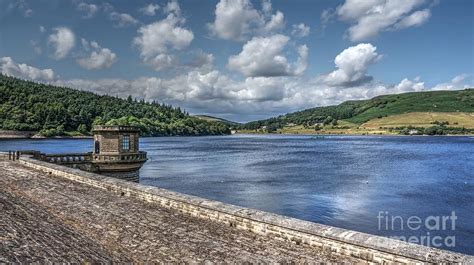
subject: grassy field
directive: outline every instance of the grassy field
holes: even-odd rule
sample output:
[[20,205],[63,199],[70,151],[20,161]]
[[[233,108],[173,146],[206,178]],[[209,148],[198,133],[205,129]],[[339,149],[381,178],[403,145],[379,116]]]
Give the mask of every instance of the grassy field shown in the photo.
[[[423,127],[425,128],[435,126],[434,122],[448,122],[447,127],[474,129],[474,113],[462,112],[414,112],[373,119],[361,125],[345,120],[339,120],[336,126],[331,125],[321,126],[319,130],[315,130],[315,126],[305,126],[301,125],[285,126],[274,133],[278,134],[343,134],[366,135],[395,135],[400,133],[396,130],[392,130],[389,128],[406,127]],[[239,130],[238,133],[263,134],[267,132],[264,130],[261,129],[257,130]]]
[[429,127],[433,126],[435,121],[442,122],[449,122],[448,127],[457,127],[474,128],[474,113],[456,112],[414,112],[412,113],[408,113],[373,119],[360,126],[366,129],[377,129],[381,127],[387,128],[404,127],[412,126],[413,127]]
[[[299,134],[306,135],[329,134],[335,134],[374,135],[390,135],[397,134],[396,132],[392,132],[388,129],[368,128],[361,127],[356,124],[345,121],[339,121],[337,126],[328,125],[320,127],[320,130],[315,130],[315,127],[307,127],[300,125],[290,126],[286,126],[282,128],[277,130],[276,134]],[[264,134],[267,133],[263,130],[239,130],[238,133],[245,134]]]
[[382,96],[374,98],[361,104],[358,108],[363,110],[356,115],[346,120],[360,125],[376,118],[404,114],[404,113],[421,112],[474,112],[474,90],[470,89],[468,90],[419,92]]
[[429,113],[474,113],[474,89],[464,89],[466,90],[444,91],[437,91],[417,92],[380,96],[367,100],[347,101],[338,105],[312,108],[275,117],[269,119],[250,122],[240,126],[240,129],[260,129],[265,126],[272,130],[293,124],[300,125],[313,125],[317,123],[332,123],[337,120],[339,124],[342,119],[359,126],[372,120],[409,113],[418,113],[422,112]]

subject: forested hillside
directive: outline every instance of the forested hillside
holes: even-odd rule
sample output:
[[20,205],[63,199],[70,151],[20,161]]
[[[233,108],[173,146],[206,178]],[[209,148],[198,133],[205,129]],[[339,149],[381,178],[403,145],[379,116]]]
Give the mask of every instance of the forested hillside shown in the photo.
[[193,117],[178,107],[152,102],[138,101],[131,98],[126,99],[86,92],[64,87],[60,87],[27,81],[3,75],[0,75],[0,129],[9,130],[38,131],[45,136],[53,136],[73,132],[79,134],[88,134],[94,124],[103,124],[132,125],[140,127],[143,136],[192,135],[218,135],[230,133],[229,127],[225,124],[220,122],[212,122]]
[[416,112],[474,112],[474,89],[465,89],[467,90],[449,91],[441,91],[419,92],[380,96],[369,100],[351,101],[345,102],[335,106],[318,107],[296,112],[265,120],[250,122],[241,126],[242,129],[254,130],[266,126],[268,131],[273,131],[289,124],[309,126],[319,123],[337,125],[338,121],[342,120],[359,125],[373,119],[385,117],[393,115]]

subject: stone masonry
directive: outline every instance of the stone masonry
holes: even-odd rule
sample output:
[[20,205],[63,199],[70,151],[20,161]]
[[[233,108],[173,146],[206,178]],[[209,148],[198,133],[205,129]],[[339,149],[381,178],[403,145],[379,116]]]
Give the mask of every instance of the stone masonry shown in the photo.
[[134,198],[123,196],[69,180],[52,176],[12,162],[0,161],[1,176],[0,183],[0,263],[23,262],[102,262],[179,262],[225,261],[250,262],[302,262],[355,261],[327,251],[320,251],[308,246],[304,247],[265,236],[261,236],[219,223],[201,219]]
[[[294,262],[335,261],[381,263],[474,263],[474,257],[457,253],[411,244],[381,237],[314,223],[251,209],[235,206],[154,187],[145,186],[23,157],[17,163],[5,162],[0,165],[0,169],[7,177],[1,179],[4,192],[26,199],[45,209],[56,218],[79,234],[96,243],[112,256],[112,260],[124,260],[128,258],[137,261],[200,261],[209,260],[213,261]],[[156,252],[160,248],[164,252]]]

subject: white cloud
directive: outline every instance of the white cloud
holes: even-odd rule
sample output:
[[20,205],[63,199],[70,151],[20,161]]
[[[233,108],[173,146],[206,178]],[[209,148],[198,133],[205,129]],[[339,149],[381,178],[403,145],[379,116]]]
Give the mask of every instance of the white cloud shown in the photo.
[[283,28],[285,23],[284,20],[284,16],[282,12],[278,11],[275,14],[271,15],[271,17],[269,21],[264,25],[263,30],[264,33],[270,33],[278,30]]
[[[231,70],[239,71],[244,75],[248,77],[260,77],[283,76],[296,74],[291,65],[283,54],[285,47],[290,39],[289,37],[279,34],[268,37],[255,37],[244,45],[240,54],[229,57],[227,67]],[[298,74],[301,74],[306,69],[307,47],[305,46],[299,48],[299,58],[296,66]]]
[[211,71],[213,68],[214,55],[206,53],[200,50],[197,51],[191,52],[186,54],[189,59],[181,60],[178,56],[171,54],[159,54],[154,57],[145,60],[145,63],[151,66],[154,70],[158,71],[170,68],[177,70],[184,71],[196,71],[205,73]]
[[415,26],[419,26],[421,25],[428,20],[431,15],[431,13],[429,9],[423,9],[425,10],[417,11],[406,17],[405,17],[396,24],[394,26],[395,29],[401,29]]
[[173,0],[169,2],[168,2],[166,6],[163,8],[165,13],[171,14],[169,13],[171,13],[178,17],[181,16],[181,9],[177,0]]
[[359,84],[365,83],[372,80],[372,76],[367,76],[367,70],[369,66],[379,61],[381,57],[376,51],[376,47],[369,43],[362,43],[355,46],[349,47],[336,56],[334,62],[337,68],[335,71],[323,76],[324,81],[329,85],[334,86],[350,87]]
[[45,27],[40,25],[39,27],[39,31],[42,33],[46,32],[46,28]]
[[39,41],[35,40],[30,40],[30,43],[33,48],[34,52],[39,55],[42,54],[42,49],[39,43]]
[[422,0],[346,0],[345,3],[337,8],[337,13],[340,20],[352,23],[348,31],[349,38],[353,41],[367,40],[376,36],[381,32],[391,30],[397,30],[409,27],[420,25],[427,21],[430,16],[430,9],[425,9],[421,11],[416,10],[426,1]]
[[164,54],[159,54],[154,57],[147,59],[146,58],[146,63],[153,67],[156,71],[158,71],[176,66],[178,64],[178,60],[174,55]]
[[166,18],[156,22],[143,26],[138,29],[138,36],[134,38],[133,43],[139,49],[141,58],[145,63],[150,65],[157,71],[167,68],[175,67],[179,67],[180,65],[177,55],[170,55],[169,52],[181,51],[189,46],[194,38],[194,35],[192,31],[183,27],[186,20],[178,15],[181,13],[178,3],[175,1],[171,1],[163,8],[168,14]]
[[187,47],[195,37],[192,31],[180,26],[184,23],[184,19],[177,17],[170,13],[167,18],[151,24],[143,26],[138,29],[139,36],[135,37],[134,43],[140,50],[141,56],[145,58],[149,58],[158,54],[165,53],[169,50],[181,50]]
[[121,13],[117,12],[113,11],[115,12],[110,13],[110,19],[116,23],[114,25],[117,27],[122,27],[133,26],[139,24],[139,21],[130,15],[126,13]]
[[102,69],[111,67],[117,60],[117,55],[109,49],[100,47],[100,46],[97,42],[93,41],[89,43],[84,39],[81,40],[84,49],[88,52],[91,48],[92,50],[88,56],[79,58],[77,59],[77,63],[82,67],[89,70],[98,69]]
[[98,6],[94,4],[88,4],[84,2],[79,2],[76,7],[77,9],[78,10],[85,13],[82,17],[86,19],[94,17],[95,15],[99,10],[99,6]]
[[160,6],[157,4],[153,4],[151,3],[143,7],[138,10],[145,15],[149,16],[153,16],[155,15],[157,10],[159,10]]
[[121,28],[131,26],[139,25],[141,21],[139,21],[129,14],[125,13],[117,12],[114,7],[110,3],[106,2],[101,5],[101,9],[107,14],[108,14],[108,18],[113,22],[115,28],[116,27]]
[[416,92],[420,91],[425,90],[424,82],[421,82],[419,77],[418,77],[413,80],[408,80],[410,79],[405,78],[397,85],[394,88],[394,93],[412,92]]
[[11,57],[2,57],[0,60],[0,68],[2,73],[8,75],[13,76],[24,79],[44,81],[51,81],[55,79],[55,75],[53,69],[41,69],[25,64],[19,64],[14,61]]
[[306,45],[302,45],[298,47],[297,51],[299,56],[298,57],[295,67],[294,74],[297,75],[302,75],[306,69],[307,67],[307,62],[309,50],[307,46]]
[[300,37],[300,38],[308,36],[310,33],[310,27],[305,25],[304,23],[299,23],[301,24],[294,24],[292,27],[292,32],[291,32],[293,36]]
[[68,54],[74,46],[75,44],[75,36],[73,32],[69,28],[65,27],[59,27],[54,29],[55,33],[51,34],[48,38],[48,44],[53,47],[54,51],[53,57],[56,59],[61,59],[67,56]]
[[15,0],[17,1],[12,1],[7,7],[7,11],[16,10],[20,11],[24,17],[31,17],[33,14],[33,10],[29,7],[28,3],[24,0]]
[[469,75],[465,74],[461,74],[456,76],[449,82],[447,82],[439,84],[432,88],[432,90],[455,90],[468,88],[470,87],[474,87],[471,83],[469,86],[466,82]]
[[244,41],[255,35],[260,35],[271,34],[284,27],[284,14],[279,11],[272,15],[272,11],[271,2],[268,0],[262,2],[262,13],[255,9],[249,0],[222,0],[216,5],[215,14],[215,19],[213,23],[208,24],[208,28],[212,34],[222,39],[229,40]]
[[329,8],[322,11],[320,18],[322,31],[323,30],[324,31],[329,23],[333,21],[333,20],[336,15],[336,14],[334,10],[335,9]]
[[181,67],[185,68],[192,69],[202,72],[208,72],[212,70],[213,69],[214,55],[209,53],[206,53],[201,50],[192,53],[191,59],[183,63],[182,63]]

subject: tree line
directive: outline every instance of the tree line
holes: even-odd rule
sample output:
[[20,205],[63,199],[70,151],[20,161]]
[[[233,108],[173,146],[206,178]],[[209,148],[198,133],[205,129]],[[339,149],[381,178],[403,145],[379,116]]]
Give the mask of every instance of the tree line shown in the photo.
[[199,135],[215,135],[230,134],[229,126],[220,122],[212,122],[193,117],[180,108],[165,104],[134,99],[130,96],[126,99],[105,95],[98,95],[94,93],[29,81],[7,76],[2,74],[0,78],[0,128],[6,130],[31,131],[37,131],[46,136],[62,135],[68,132],[75,132],[81,134],[89,134],[93,125],[99,124],[118,125],[133,125],[139,127],[143,136]]

